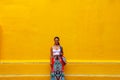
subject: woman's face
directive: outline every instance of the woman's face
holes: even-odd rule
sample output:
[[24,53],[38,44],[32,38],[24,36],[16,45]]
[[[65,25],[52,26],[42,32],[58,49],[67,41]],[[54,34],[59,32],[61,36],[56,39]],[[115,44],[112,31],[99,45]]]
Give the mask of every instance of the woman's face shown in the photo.
[[55,38],[54,41],[57,46],[59,43],[59,39],[57,38]]

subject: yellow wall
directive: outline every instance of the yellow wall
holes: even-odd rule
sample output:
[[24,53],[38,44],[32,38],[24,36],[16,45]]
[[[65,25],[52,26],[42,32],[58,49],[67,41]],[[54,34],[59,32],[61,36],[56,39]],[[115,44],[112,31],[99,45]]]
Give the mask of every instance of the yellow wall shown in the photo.
[[120,1],[118,0],[0,0],[0,59],[3,60],[32,60],[49,59],[49,50],[50,48],[53,44],[53,40],[54,36],[59,36],[61,40],[61,45],[62,45],[64,49],[64,53],[67,58],[67,59],[92,60],[120,60],[120,6]]

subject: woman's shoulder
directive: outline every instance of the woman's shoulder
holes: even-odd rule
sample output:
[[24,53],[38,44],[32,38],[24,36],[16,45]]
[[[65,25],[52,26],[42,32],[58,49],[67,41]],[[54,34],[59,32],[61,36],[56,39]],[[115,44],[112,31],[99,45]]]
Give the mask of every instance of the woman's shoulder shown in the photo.
[[60,44],[60,49],[63,50],[63,48]]
[[[54,44],[52,47],[51,45],[51,49],[55,48]],[[59,47],[62,49],[63,47],[60,45]]]
[[64,48],[61,46],[60,44],[60,48]]
[[49,48],[52,49],[56,47],[54,45]]

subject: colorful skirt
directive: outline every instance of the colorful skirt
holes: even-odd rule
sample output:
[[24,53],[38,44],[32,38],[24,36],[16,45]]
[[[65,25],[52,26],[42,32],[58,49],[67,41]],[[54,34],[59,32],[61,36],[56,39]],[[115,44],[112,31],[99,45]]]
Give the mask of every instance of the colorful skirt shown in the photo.
[[55,58],[52,58],[51,73],[51,80],[65,80],[64,77],[64,65],[65,65],[61,57],[60,58],[56,60]]

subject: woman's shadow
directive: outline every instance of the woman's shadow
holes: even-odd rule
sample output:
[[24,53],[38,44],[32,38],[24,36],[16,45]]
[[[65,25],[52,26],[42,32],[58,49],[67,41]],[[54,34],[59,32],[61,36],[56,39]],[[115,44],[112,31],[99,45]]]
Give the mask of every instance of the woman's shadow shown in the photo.
[[2,58],[2,45],[3,35],[2,37],[3,30],[1,24],[0,26],[0,61]]

